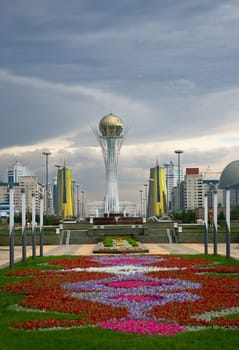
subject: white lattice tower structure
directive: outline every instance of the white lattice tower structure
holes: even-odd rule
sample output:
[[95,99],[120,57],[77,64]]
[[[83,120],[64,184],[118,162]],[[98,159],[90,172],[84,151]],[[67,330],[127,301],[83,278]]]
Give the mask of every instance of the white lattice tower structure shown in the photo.
[[105,214],[115,213],[119,213],[119,204],[118,181],[118,173],[117,171],[120,152],[124,138],[124,126],[120,118],[112,114],[108,114],[102,118],[99,124],[99,130],[95,127],[92,128],[94,133],[100,144],[103,154],[105,165],[106,176],[106,180],[105,205]]

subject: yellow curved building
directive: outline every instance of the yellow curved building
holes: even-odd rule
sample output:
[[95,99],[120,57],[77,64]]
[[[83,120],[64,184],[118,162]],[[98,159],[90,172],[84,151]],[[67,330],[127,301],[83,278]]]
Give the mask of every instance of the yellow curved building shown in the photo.
[[150,174],[149,187],[148,198],[147,215],[148,217],[153,216],[160,217],[164,215],[167,211],[167,185],[166,181],[165,170],[164,168],[159,166],[157,162],[155,167],[150,169]]
[[63,167],[58,169],[57,182],[57,214],[64,217],[73,217],[74,215],[74,205],[73,192],[72,177],[72,173],[71,169],[67,168],[64,161],[64,163]]

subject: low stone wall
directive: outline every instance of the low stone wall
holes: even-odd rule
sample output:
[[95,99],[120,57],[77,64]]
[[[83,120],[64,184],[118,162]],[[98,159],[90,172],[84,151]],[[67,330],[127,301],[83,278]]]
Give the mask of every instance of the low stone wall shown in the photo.
[[[142,243],[204,243],[204,232],[183,232],[177,233],[172,229],[159,229],[141,228],[135,227],[137,228],[128,228],[127,230],[119,229],[110,229],[98,228],[86,230],[63,230],[61,234],[61,244],[96,244],[102,241],[106,235],[107,236],[128,235],[131,236],[136,240]],[[226,243],[226,233],[218,233],[218,243]],[[231,233],[231,243],[239,243],[239,233]],[[211,231],[208,235],[208,242],[213,244],[213,234]]]
[[[58,234],[44,234],[44,244],[47,245],[59,245],[60,243],[60,235]],[[9,235],[7,234],[1,234],[0,237],[0,246],[8,246],[9,244]],[[22,244],[22,235],[20,234],[15,234],[14,237],[14,244],[17,246],[21,246]],[[32,244],[32,235],[31,233],[27,233],[26,236],[26,244],[27,246],[31,246]],[[36,244],[39,245],[40,243],[40,237],[39,233],[37,234],[36,235]]]
[[[102,242],[105,236],[113,236],[126,235],[131,236],[136,240],[142,243],[200,243],[204,243],[204,232],[192,232],[183,228],[181,232],[176,233],[171,223],[149,223],[141,225],[94,225],[86,223],[72,224],[65,224],[59,234],[50,234],[44,233],[44,245],[77,244],[95,244]],[[0,234],[0,246],[5,246],[9,245],[9,234]],[[15,245],[21,245],[22,239],[21,233],[15,231]],[[231,243],[239,243],[239,232],[233,233],[231,235]],[[218,233],[218,243],[226,243],[226,233]],[[27,245],[32,245],[32,235],[29,231],[26,236],[27,238]],[[213,232],[209,232],[208,238],[208,242],[213,244]],[[36,244],[39,245],[40,235],[38,231],[36,237]]]
[[[178,243],[204,243],[204,233],[195,232],[189,233],[191,232],[181,232],[183,233],[178,233]],[[238,233],[234,233],[234,232],[230,234],[230,237],[231,243],[239,243],[239,231]],[[218,243],[225,243],[226,241],[226,233],[218,233],[217,235],[217,239]],[[213,243],[213,232],[209,232],[208,237],[208,241],[209,243]]]

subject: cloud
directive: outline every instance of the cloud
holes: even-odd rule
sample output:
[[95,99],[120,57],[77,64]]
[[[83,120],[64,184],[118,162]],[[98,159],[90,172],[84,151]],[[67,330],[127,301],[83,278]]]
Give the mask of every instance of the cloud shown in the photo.
[[17,76],[3,70],[0,70],[0,77],[1,102],[0,109],[4,122],[5,127],[10,133],[6,134],[3,129],[0,135],[0,144],[3,148],[12,145],[26,145],[34,142],[47,141],[52,138],[74,134],[78,131],[79,134],[84,133],[87,128],[90,129],[90,125],[101,116],[114,109],[123,112],[122,105],[129,113],[134,112],[140,117],[147,113],[147,109],[142,102],[139,102],[127,96],[122,96],[118,94],[100,89],[78,85],[70,85],[48,82],[44,80],[37,78]]
[[13,1],[2,4],[0,28],[0,110],[2,125],[0,133],[0,177],[4,179],[6,166],[16,159],[28,164],[39,177],[40,181],[44,182],[45,164],[42,151],[51,150],[49,174],[52,178],[56,173],[55,164],[62,163],[66,159],[67,163],[73,170],[73,176],[84,188],[91,198],[104,198],[104,166],[102,154],[91,127],[96,126],[105,114],[112,112],[120,116],[129,130],[122,149],[119,164],[119,181],[120,193],[129,198],[138,198],[139,187],[147,181],[149,168],[153,166],[157,157],[161,165],[171,160],[176,161],[175,149],[182,148],[185,152],[182,157],[182,166],[198,166],[205,170],[209,164],[216,169],[221,169],[232,160],[238,158],[238,114],[239,106],[238,61],[239,0],[219,0],[215,2],[180,0],[161,1],[125,0],[118,2],[82,0],[71,0],[70,5],[62,0],[43,0],[39,2],[30,0]]
[[[0,87],[4,88],[0,107],[6,129],[10,131],[9,135],[1,130],[0,144],[4,148],[15,145],[24,146],[33,144],[60,149],[62,143],[73,149],[78,147],[98,145],[91,130],[91,126],[98,123],[101,117],[111,111],[116,111],[130,129],[125,142],[129,143],[143,144],[176,140],[176,142],[183,139],[189,140],[218,133],[229,133],[239,126],[237,115],[239,107],[239,89],[237,88],[205,94],[199,93],[192,82],[185,80],[169,81],[166,85],[161,85],[158,91],[159,97],[155,94],[150,97],[146,96],[143,102],[129,96],[124,96],[115,91],[109,91],[88,86],[54,83],[37,78],[17,76],[1,69],[0,74]],[[6,97],[12,95],[11,101]]]

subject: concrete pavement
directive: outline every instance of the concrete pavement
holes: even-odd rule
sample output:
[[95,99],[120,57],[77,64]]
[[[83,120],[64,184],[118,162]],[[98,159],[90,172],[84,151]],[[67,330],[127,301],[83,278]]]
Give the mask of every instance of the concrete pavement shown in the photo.
[[[149,250],[149,254],[160,254],[164,255],[173,254],[199,254],[204,253],[204,244],[198,244],[166,243],[160,243],[155,244],[144,244]],[[52,245],[44,246],[43,252],[45,256],[74,255],[92,255],[95,244],[87,244],[85,245]],[[0,246],[0,268],[3,268],[9,266],[9,246]],[[239,260],[239,243],[234,243],[230,245],[231,257]],[[15,246],[14,253],[14,257],[15,261],[20,261],[22,257],[22,246]],[[220,243],[217,247],[218,255],[226,255],[226,247],[225,243]],[[30,257],[32,254],[32,247],[27,245],[27,257]],[[213,244],[208,244],[208,253],[213,255]],[[39,256],[39,245],[36,248],[36,256]]]

